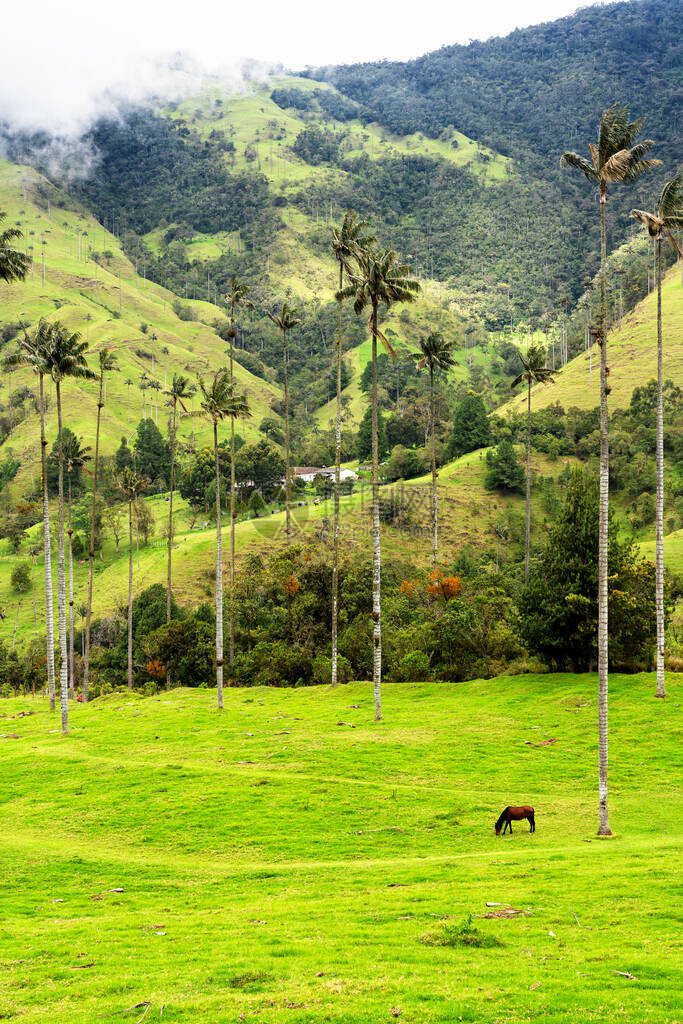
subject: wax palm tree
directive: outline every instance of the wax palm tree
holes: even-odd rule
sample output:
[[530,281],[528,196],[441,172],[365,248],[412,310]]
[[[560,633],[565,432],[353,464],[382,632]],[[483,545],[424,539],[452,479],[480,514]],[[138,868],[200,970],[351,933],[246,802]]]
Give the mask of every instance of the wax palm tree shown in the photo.
[[231,671],[234,665],[234,561],[235,543],[234,530],[236,514],[235,501],[236,490],[235,481],[234,440],[234,425],[237,418],[245,419],[251,417],[251,412],[246,395],[242,394],[236,390],[234,381],[230,385],[230,394],[226,399],[225,414],[231,421],[231,438],[233,442],[231,457],[231,475],[230,506],[231,534],[229,580],[230,601],[229,606],[229,664]]
[[19,342],[18,351],[6,359],[8,364],[29,366],[39,379],[40,418],[41,430],[41,470],[43,517],[43,541],[46,606],[46,657],[50,711],[55,711],[55,677],[53,599],[51,545],[49,502],[47,483],[47,440],[45,432],[45,400],[44,379],[49,373],[48,357],[51,344],[51,325],[45,319],[41,319],[32,335],[28,334],[25,328],[23,337]]
[[647,227],[649,235],[656,240],[657,314],[657,342],[658,364],[656,442],[657,488],[656,499],[656,613],[657,635],[657,672],[656,697],[662,698],[666,696],[664,669],[664,648],[665,642],[664,619],[664,594],[663,516],[664,490],[663,416],[663,353],[662,330],[662,260],[661,255],[663,235],[667,236],[679,257],[683,256],[683,252],[672,232],[683,228],[683,175],[679,174],[665,184],[653,213],[640,210],[631,211],[632,216]]
[[[230,511],[230,549],[229,572],[229,586],[231,598],[229,620],[229,663],[231,670],[234,664],[234,614],[232,597],[234,588],[235,543],[235,524],[236,516],[235,483],[235,416],[230,414],[230,446],[231,468]],[[253,308],[253,304],[248,298],[249,288],[234,275],[230,280],[226,299],[230,312],[230,327],[228,331],[229,347],[229,364],[230,382],[234,384],[233,365],[234,340],[237,336],[236,321],[236,312],[238,308],[247,309]]]
[[[167,396],[171,407],[170,428],[170,480],[167,571],[167,624],[171,621],[172,564],[173,522],[173,499],[175,483],[175,465],[176,429],[178,408],[183,412],[187,412],[187,400],[195,393],[196,389],[186,376],[174,373],[170,387],[164,392]],[[167,684],[169,679],[167,674]]]
[[332,251],[339,268],[339,290],[336,297],[338,304],[338,324],[336,346],[336,403],[335,426],[335,474],[334,497],[333,553],[332,600],[332,638],[331,683],[334,687],[337,683],[338,653],[337,635],[338,631],[338,572],[339,550],[340,502],[341,424],[341,379],[342,357],[342,311],[344,279],[345,274],[350,275],[356,268],[360,253],[376,243],[376,239],[363,233],[369,225],[352,210],[347,210],[341,226],[333,228],[332,239]]
[[285,487],[286,499],[286,544],[290,542],[291,495],[290,478],[290,443],[289,410],[288,365],[287,333],[301,323],[297,310],[284,302],[279,313],[268,313],[269,317],[282,333],[283,343],[284,396],[285,402],[285,451],[286,473]]
[[609,434],[607,397],[609,393],[607,378],[606,231],[605,211],[608,185],[634,181],[657,162],[647,157],[654,144],[651,140],[636,141],[643,124],[642,118],[631,122],[629,107],[615,104],[603,113],[600,121],[597,143],[589,143],[590,160],[574,152],[564,152],[562,162],[577,169],[599,190],[601,234],[600,305],[597,339],[600,347],[600,483],[598,580],[598,665],[599,687],[599,834],[611,834],[609,826],[607,790],[608,742],[608,524],[609,510]]
[[357,272],[351,275],[351,284],[340,292],[341,297],[354,297],[354,310],[358,315],[370,306],[369,326],[372,344],[372,496],[373,572],[373,683],[375,703],[375,720],[381,720],[381,612],[380,585],[381,560],[379,512],[378,402],[377,395],[377,344],[378,338],[392,355],[393,350],[378,325],[378,314],[380,303],[388,307],[397,302],[414,302],[420,288],[419,283],[409,275],[413,272],[409,266],[400,264],[398,254],[390,248],[379,249],[372,247],[359,254]]
[[[30,260],[28,256],[15,247],[13,243],[24,237],[22,233],[18,228],[8,228],[0,232],[0,280],[8,284],[25,280],[30,267]],[[6,218],[6,213],[0,210],[0,225]]]
[[149,479],[143,477],[129,467],[125,467],[116,479],[117,487],[128,506],[129,534],[129,577],[127,619],[128,626],[127,647],[127,684],[129,689],[133,687],[132,672],[132,608],[133,600],[132,596],[133,588],[133,508],[139,496],[150,483]]
[[130,388],[134,383],[129,377],[124,382],[127,388],[127,422],[130,423]]
[[90,642],[95,546],[96,504],[97,496],[99,461],[99,443],[101,419],[101,414],[105,400],[105,374],[114,371],[117,367],[117,360],[115,354],[103,348],[98,354],[99,366],[99,391],[97,407],[96,436],[91,513],[90,536],[88,555],[89,562],[88,575],[87,606],[86,624],[85,629],[83,699],[84,703],[88,702],[89,688],[89,674]]
[[436,566],[438,554],[438,511],[437,478],[435,448],[435,411],[434,378],[437,372],[446,372],[456,363],[453,354],[454,345],[452,341],[445,340],[440,333],[432,332],[425,338],[419,338],[419,351],[413,355],[418,369],[425,367],[429,369],[430,391],[430,426],[431,448],[432,496],[432,563]]
[[[200,409],[202,414],[211,420],[213,426],[216,494],[216,659],[217,705],[219,710],[223,710],[223,669],[224,665],[223,646],[223,585],[220,481],[218,446],[218,422],[229,416],[242,415],[236,411],[239,402],[227,369],[219,369],[207,384],[200,377],[198,381],[201,397]],[[247,406],[246,399],[242,398],[246,415]]]
[[51,326],[50,333],[51,342],[47,354],[47,363],[50,375],[55,384],[58,424],[58,614],[60,656],[61,725],[63,734],[68,734],[67,642],[66,631],[66,592],[64,538],[64,456],[62,430],[62,412],[61,393],[62,383],[68,378],[85,379],[94,379],[96,375],[87,367],[85,356],[87,344],[81,340],[78,333],[73,332],[56,320]]
[[64,442],[63,449],[68,481],[67,495],[68,507],[67,533],[68,539],[69,574],[69,601],[68,624],[69,644],[68,685],[69,695],[74,698],[74,585],[72,540],[73,536],[72,521],[72,475],[74,471],[80,471],[89,459],[90,447],[81,447],[80,441],[74,434],[70,433]]
[[542,345],[531,344],[525,355],[518,349],[518,355],[524,369],[514,380],[511,385],[512,390],[524,381],[527,385],[527,448],[526,471],[526,523],[525,546],[525,582],[528,582],[530,554],[530,485],[531,477],[530,473],[531,433],[531,387],[538,383],[554,383],[553,371],[546,366],[546,351]]
[[238,308],[249,309],[253,308],[253,304],[248,298],[250,289],[234,275],[229,281],[228,290],[226,297],[226,301],[230,311],[230,327],[228,331],[229,349],[229,367],[231,380],[233,376],[233,355],[234,341],[237,336],[236,321],[236,311]]

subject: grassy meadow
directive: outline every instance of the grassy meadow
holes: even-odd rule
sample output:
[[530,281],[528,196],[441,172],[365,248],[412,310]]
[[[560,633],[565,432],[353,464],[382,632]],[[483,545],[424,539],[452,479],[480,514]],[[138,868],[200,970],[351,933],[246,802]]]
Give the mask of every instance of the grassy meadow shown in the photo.
[[[0,757],[4,785],[0,861],[4,882],[0,895],[0,1018],[39,1024],[91,1024],[99,1019],[220,1024],[247,1019],[272,1024],[320,1021],[509,1024],[529,1021],[670,1024],[680,1020],[681,913],[676,894],[682,836],[679,756],[681,677],[669,674],[667,701],[653,700],[654,676],[613,676],[610,681],[610,808],[614,839],[597,839],[597,688],[595,676],[539,675],[450,684],[389,684],[383,689],[384,722],[374,723],[370,684],[285,690],[229,689],[220,716],[211,690],[177,690],[147,699],[121,692],[71,710],[71,736],[62,739],[42,697],[5,700],[0,706]],[[511,836],[495,838],[493,824],[507,803],[534,804],[537,832],[518,822]]]

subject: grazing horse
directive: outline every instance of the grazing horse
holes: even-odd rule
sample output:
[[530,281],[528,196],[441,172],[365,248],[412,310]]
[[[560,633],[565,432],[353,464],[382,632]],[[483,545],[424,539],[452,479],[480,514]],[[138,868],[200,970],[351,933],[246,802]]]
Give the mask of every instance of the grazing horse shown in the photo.
[[526,819],[530,822],[530,833],[535,832],[535,825],[534,808],[530,806],[519,806],[517,807],[509,806],[504,809],[495,825],[495,831],[496,835],[501,835],[501,825],[503,835],[508,827],[511,834],[512,832],[511,822]]

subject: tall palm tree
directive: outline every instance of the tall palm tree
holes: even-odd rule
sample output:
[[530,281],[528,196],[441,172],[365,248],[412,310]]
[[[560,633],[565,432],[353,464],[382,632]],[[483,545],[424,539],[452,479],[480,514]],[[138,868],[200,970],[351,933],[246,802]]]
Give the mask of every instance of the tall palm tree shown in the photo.
[[127,683],[129,690],[133,687],[132,674],[132,612],[133,572],[133,508],[139,496],[150,483],[149,479],[142,477],[133,468],[125,467],[117,478],[116,483],[119,490],[128,506],[129,546],[129,579],[127,617],[128,626],[127,649]]
[[8,364],[29,366],[39,379],[40,418],[41,432],[41,470],[43,517],[43,541],[46,606],[46,657],[50,711],[55,711],[55,680],[53,598],[50,521],[47,481],[47,441],[45,429],[45,398],[44,379],[49,373],[48,357],[51,344],[51,325],[45,319],[41,319],[32,335],[28,334],[25,328],[23,337],[20,341],[18,351],[7,359]]
[[432,332],[425,338],[419,338],[419,351],[413,355],[419,370],[425,366],[429,369],[430,389],[430,426],[431,448],[432,496],[432,563],[436,566],[438,554],[438,511],[437,478],[435,448],[435,410],[434,379],[436,372],[447,372],[455,363],[453,352],[453,342],[445,340],[439,332]]
[[390,307],[395,302],[413,302],[420,289],[419,283],[410,276],[412,268],[399,262],[399,255],[390,248],[379,249],[372,247],[359,254],[357,272],[351,275],[351,283],[339,294],[354,298],[354,310],[359,315],[369,306],[371,311],[369,321],[372,345],[372,518],[373,552],[373,683],[375,703],[375,720],[381,720],[381,611],[380,584],[381,560],[379,510],[379,491],[377,342],[379,338],[387,350],[393,354],[393,350],[378,325],[378,313],[380,304]]
[[69,434],[64,445],[64,455],[67,471],[68,487],[67,491],[68,511],[67,531],[68,539],[69,571],[69,604],[68,623],[69,645],[68,686],[70,698],[74,698],[74,585],[72,540],[73,536],[72,521],[72,475],[74,470],[79,471],[91,457],[86,453],[90,452],[90,447],[81,447],[79,439],[73,434]]
[[[22,233],[18,228],[8,228],[0,232],[0,281],[7,283],[19,282],[25,279],[30,268],[30,258],[23,252],[15,247],[13,243],[24,237]],[[6,215],[5,211],[0,211],[0,224],[5,221]]]
[[526,356],[518,349],[518,355],[524,368],[522,373],[517,376],[511,385],[512,390],[523,381],[527,383],[527,449],[526,472],[526,518],[525,551],[525,582],[528,582],[530,555],[530,485],[531,419],[531,386],[538,383],[554,383],[553,371],[546,366],[546,351],[542,345],[533,344],[527,349]]
[[235,505],[236,487],[234,453],[234,428],[235,420],[239,418],[244,419],[251,417],[251,412],[246,395],[237,392],[233,381],[230,385],[231,392],[227,399],[225,416],[230,418],[232,447],[231,458],[230,508],[231,528],[230,561],[229,574],[229,592],[230,596],[229,611],[229,664],[231,671],[234,665],[234,577],[235,527],[236,510]]
[[301,323],[297,310],[284,302],[279,313],[268,313],[269,317],[282,333],[283,341],[283,360],[285,411],[285,451],[286,473],[285,487],[286,499],[286,544],[290,542],[290,511],[291,505],[290,454],[289,401],[287,333]]
[[50,334],[51,342],[47,355],[47,363],[50,375],[55,384],[58,424],[58,623],[60,654],[60,693],[62,733],[66,735],[68,730],[67,643],[66,630],[66,592],[64,538],[64,462],[61,390],[63,381],[69,378],[94,379],[96,375],[87,367],[85,356],[87,345],[78,334],[73,332],[56,320],[51,326]]
[[647,227],[649,235],[656,240],[657,313],[657,350],[658,356],[656,450],[657,482],[656,491],[656,605],[657,643],[657,671],[656,698],[666,697],[664,670],[664,594],[663,514],[664,494],[663,411],[663,353],[662,330],[662,242],[665,232],[679,257],[683,256],[683,252],[672,232],[683,227],[683,175],[679,174],[666,183],[657,202],[653,213],[640,210],[631,211],[632,216]]
[[[230,420],[231,433],[230,444],[231,466],[230,515],[230,542],[229,585],[231,598],[230,602],[229,625],[229,663],[231,670],[234,664],[234,614],[233,603],[235,552],[235,524],[236,516],[235,483],[235,416],[231,415]],[[229,363],[230,383],[234,383],[233,364],[234,341],[237,336],[236,319],[236,312],[238,308],[248,309],[253,308],[253,304],[248,298],[249,288],[234,275],[230,280],[226,299],[230,312],[230,327],[228,332],[229,346]]]
[[129,377],[124,382],[127,388],[127,419],[128,425],[130,422],[130,388],[134,383]]
[[105,399],[105,374],[114,371],[117,367],[117,360],[115,355],[110,351],[103,349],[98,353],[100,375],[99,380],[99,391],[97,409],[96,434],[90,532],[87,606],[85,633],[83,695],[83,701],[87,704],[89,691],[89,669],[92,602],[95,548],[95,535],[97,490],[98,482],[99,456],[99,445],[101,414]]
[[580,171],[599,191],[601,235],[600,288],[600,306],[597,339],[600,349],[600,470],[598,581],[599,772],[599,834],[609,835],[607,772],[608,766],[608,527],[609,505],[609,452],[608,397],[606,272],[607,268],[605,215],[608,185],[634,181],[655,164],[661,162],[647,157],[654,144],[652,140],[637,141],[644,120],[630,121],[629,107],[616,104],[603,112],[600,120],[597,143],[589,143],[590,160],[574,152],[564,152],[562,162]]
[[[213,426],[216,494],[216,658],[217,704],[219,710],[223,710],[223,669],[224,665],[223,646],[223,584],[220,481],[218,449],[218,422],[229,416],[248,415],[247,399],[236,394],[227,369],[222,368],[217,371],[207,384],[200,377],[198,381],[201,394],[201,413],[211,420]],[[236,411],[241,399],[244,412]]]
[[[171,621],[172,565],[173,522],[173,499],[175,483],[175,459],[177,414],[179,406],[181,411],[187,412],[186,402],[196,389],[186,376],[174,373],[170,387],[164,392],[168,397],[171,408],[170,427],[170,480],[167,571],[167,624]],[[167,674],[167,685],[170,679]]]
[[338,305],[338,318],[336,348],[336,404],[335,427],[335,474],[334,499],[333,556],[332,597],[332,637],[331,686],[337,686],[338,655],[338,572],[339,550],[340,504],[341,423],[341,398],[342,334],[343,329],[342,314],[344,275],[350,275],[355,268],[360,253],[376,243],[376,238],[362,234],[369,225],[352,210],[347,210],[341,226],[332,228],[332,252],[339,266],[339,290],[336,296]]

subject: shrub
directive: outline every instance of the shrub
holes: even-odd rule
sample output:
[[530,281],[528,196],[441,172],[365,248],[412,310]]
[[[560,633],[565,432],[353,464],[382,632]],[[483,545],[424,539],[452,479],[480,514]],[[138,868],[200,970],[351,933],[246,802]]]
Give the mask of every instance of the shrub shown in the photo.
[[472,926],[472,916],[471,914],[459,925],[443,924],[440,931],[423,934],[420,940],[423,944],[431,946],[448,946],[452,947],[463,946],[482,948],[495,948],[503,945],[495,936],[487,935],[476,928]]
[[428,680],[430,673],[430,660],[428,655],[425,651],[416,650],[405,655],[401,660],[399,666],[400,681],[407,681],[418,682]]
[[29,590],[31,583],[30,571],[28,565],[24,563],[20,563],[13,568],[11,576],[11,584],[13,589],[18,593],[22,594]]
[[[324,655],[317,655],[313,661],[313,678],[316,683],[321,684],[330,684],[332,668],[331,657]],[[350,682],[352,675],[352,669],[351,664],[346,657],[338,654],[337,663],[337,682],[344,684]]]

